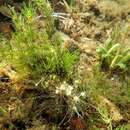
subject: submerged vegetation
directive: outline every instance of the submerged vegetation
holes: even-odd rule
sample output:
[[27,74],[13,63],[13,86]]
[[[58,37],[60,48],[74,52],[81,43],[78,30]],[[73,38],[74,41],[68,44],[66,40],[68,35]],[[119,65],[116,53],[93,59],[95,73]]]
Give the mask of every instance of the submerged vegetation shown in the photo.
[[[19,8],[13,5],[14,2],[5,4],[11,4],[6,8],[9,16],[5,16],[11,19],[11,25],[12,29],[10,35],[5,35],[1,32],[0,39],[0,119],[0,130],[130,130],[129,120],[130,122],[130,83],[129,74],[130,66],[129,25],[129,11],[124,12],[124,7],[126,10],[129,1],[124,2],[122,5],[120,0],[105,1],[89,0],[82,1],[70,0],[56,0],[52,1],[46,0],[32,0],[28,1],[24,1]],[[121,7],[119,15],[115,16],[118,12],[118,8],[115,9],[113,4],[111,8],[106,6],[110,4],[111,1],[117,7]],[[115,12],[109,12],[113,7]],[[4,32],[8,32],[5,26]],[[122,24],[122,18],[124,23]]]

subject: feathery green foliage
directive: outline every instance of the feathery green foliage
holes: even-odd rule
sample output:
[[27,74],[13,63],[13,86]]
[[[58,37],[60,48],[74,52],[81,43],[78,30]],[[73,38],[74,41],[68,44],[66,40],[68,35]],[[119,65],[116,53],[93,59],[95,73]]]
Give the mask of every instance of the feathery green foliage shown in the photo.
[[[59,37],[55,38],[58,40],[53,41],[50,36],[50,31],[48,31],[48,27],[53,28],[50,24],[41,30],[39,32],[39,30],[36,24],[36,18],[38,17],[36,11],[41,8],[41,9],[48,20],[52,19],[51,15],[52,15],[50,10],[51,10],[49,3],[44,1],[41,4],[42,1],[34,1],[37,3],[38,7],[37,6],[33,6],[33,4],[25,5],[21,12],[21,14],[17,14],[12,8],[12,18],[16,28],[16,30],[13,35],[11,40],[7,40],[6,47],[4,42],[1,48],[3,50],[1,54],[1,58],[4,54],[5,60],[9,61],[6,63],[13,64],[16,68],[17,70],[22,72],[26,75],[32,75],[32,77],[40,77],[46,74],[54,74],[66,76],[70,76],[71,75],[73,71],[74,65],[76,62],[78,57],[78,53],[76,51],[72,52],[71,53],[68,49],[62,48],[62,43],[59,39],[61,38]],[[4,49],[6,49],[6,54]],[[53,22],[53,20],[49,22]],[[46,9],[44,7],[45,5]],[[51,35],[53,35],[52,32]]]
[[45,22],[46,30],[49,36],[53,36],[51,35],[53,34],[55,30],[54,25],[54,20],[52,16],[53,11],[50,4],[48,0],[33,0],[34,4],[35,5],[39,8],[36,9],[40,12],[41,16],[45,17],[46,21]]

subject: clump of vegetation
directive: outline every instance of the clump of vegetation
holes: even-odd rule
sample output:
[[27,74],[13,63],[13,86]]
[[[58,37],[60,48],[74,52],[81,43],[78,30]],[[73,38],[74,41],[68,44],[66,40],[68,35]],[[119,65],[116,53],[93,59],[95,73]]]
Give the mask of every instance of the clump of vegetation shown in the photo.
[[100,62],[101,68],[108,70],[113,71],[125,72],[128,71],[129,67],[130,55],[130,48],[125,48],[123,45],[123,43],[121,43],[116,40],[118,36],[113,36],[115,37],[111,36],[113,37],[108,38],[103,46],[99,46],[97,49],[97,54],[98,52]]
[[[45,1],[37,0],[31,4],[25,5],[20,14],[16,13],[14,9],[11,9],[12,13],[12,19],[14,23],[15,27],[15,32],[13,32],[11,39],[4,40],[1,38],[2,45],[1,46],[1,62],[12,66],[22,79],[23,80],[27,78],[29,80],[30,78],[36,88],[36,92],[40,90],[41,92],[35,95],[31,98],[34,98],[34,102],[32,105],[32,110],[36,111],[32,114],[34,119],[39,119],[41,115],[49,112],[51,113],[50,117],[56,120],[52,122],[59,123],[59,118],[62,125],[63,121],[62,120],[64,115],[62,109],[67,106],[68,108],[65,119],[68,119],[68,116],[74,113],[80,114],[80,110],[83,106],[81,102],[85,97],[85,92],[78,92],[76,87],[72,86],[68,84],[73,84],[73,74],[78,58],[79,52],[76,50],[70,51],[69,48],[64,47],[62,39],[60,35],[56,34],[56,30],[54,28],[54,20],[52,14],[52,10],[49,3]],[[39,22],[41,17],[45,19],[44,24],[39,32]],[[44,119],[49,117],[43,116]],[[3,60],[2,57],[6,57]],[[46,98],[42,98],[45,96],[46,94]],[[38,15],[40,11],[40,16]],[[63,83],[61,82],[66,81]]]
[[[46,74],[50,74],[65,75],[69,77],[73,72],[73,69],[78,57],[78,55],[77,51],[71,52],[66,48],[63,48],[62,45],[63,44],[59,35],[56,38],[54,42],[51,37],[52,36],[54,32],[53,23],[52,12],[49,3],[44,1],[45,2],[39,1],[35,1],[34,4],[30,4],[27,6],[25,5],[20,14],[17,14],[12,8],[12,18],[15,25],[16,29],[10,41],[6,40],[6,47],[5,46],[5,43],[2,47],[3,50],[1,54],[5,56],[5,60],[7,60],[7,63],[12,64],[19,70],[25,74],[29,74],[35,77],[41,77]],[[45,27],[40,31],[38,30],[37,19],[40,16],[37,16],[37,10],[43,11],[43,14],[46,20],[45,21]],[[5,55],[5,49],[4,51],[5,48],[7,53]]]

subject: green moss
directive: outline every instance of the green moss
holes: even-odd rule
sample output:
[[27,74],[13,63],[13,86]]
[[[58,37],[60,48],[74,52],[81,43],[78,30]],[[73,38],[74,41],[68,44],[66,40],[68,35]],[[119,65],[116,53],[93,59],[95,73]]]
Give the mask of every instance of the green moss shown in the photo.
[[[78,54],[76,51],[72,52],[71,53],[68,49],[62,48],[62,42],[60,36],[52,37],[56,40],[54,41],[52,40],[51,35],[53,35],[54,31],[53,25],[52,10],[48,2],[44,1],[36,0],[33,4],[25,5],[20,14],[16,13],[13,8],[12,11],[12,18],[16,28],[16,30],[12,35],[12,39],[8,40],[7,39],[5,44],[1,39],[2,44],[1,53],[1,60],[3,56],[4,56],[7,63],[12,64],[21,75],[29,75],[34,78],[40,78],[44,75],[48,74],[52,74],[63,75],[63,77],[68,77],[72,75],[75,63],[77,62]],[[37,10],[41,10],[41,15],[45,15],[45,24],[48,24],[43,29],[39,31],[39,29],[36,24],[37,18],[38,17]],[[50,28],[52,30],[47,30]]]

